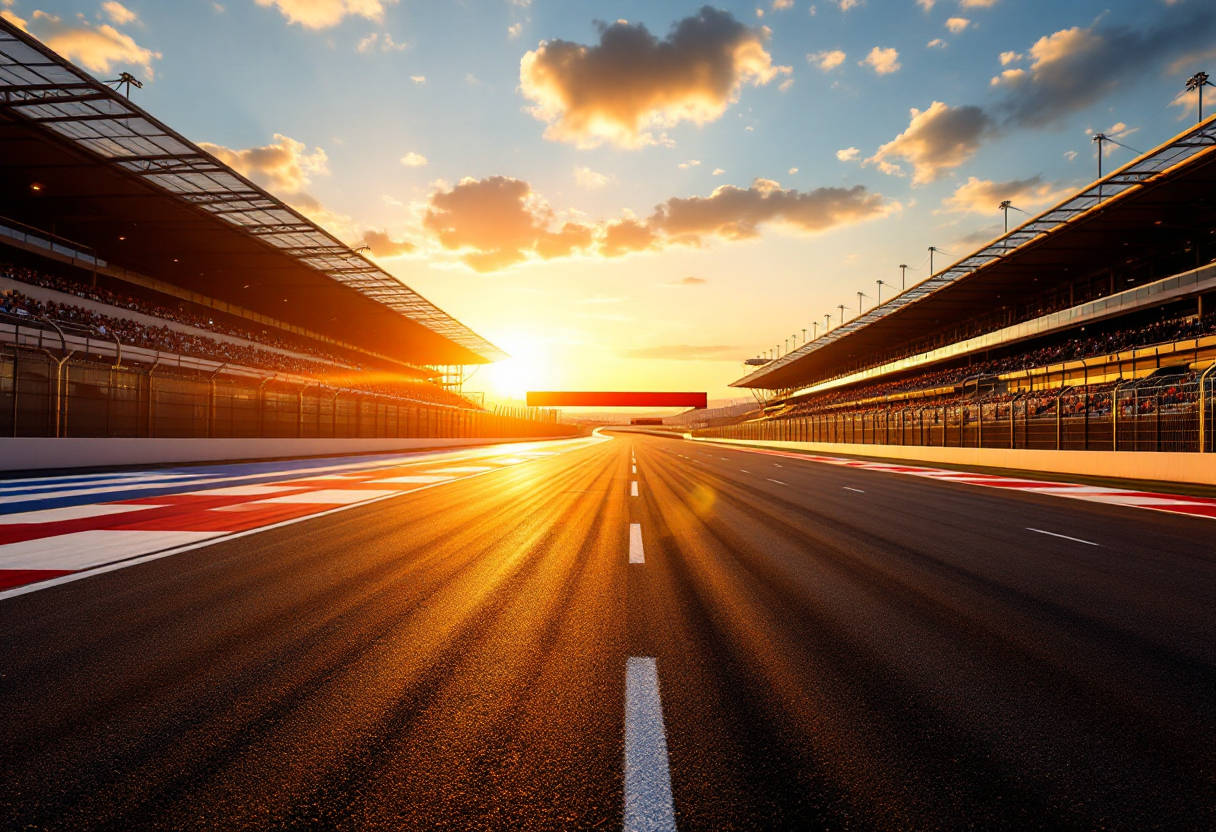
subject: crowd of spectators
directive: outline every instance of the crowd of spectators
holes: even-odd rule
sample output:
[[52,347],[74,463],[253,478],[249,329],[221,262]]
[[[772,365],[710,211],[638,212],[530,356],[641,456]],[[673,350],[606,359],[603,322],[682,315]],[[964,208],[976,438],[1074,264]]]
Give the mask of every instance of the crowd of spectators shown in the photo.
[[457,394],[427,381],[384,378],[384,374],[370,371],[368,380],[359,376],[365,368],[331,364],[177,330],[166,326],[156,326],[107,315],[75,305],[38,301],[15,290],[0,291],[0,313],[30,320],[48,319],[56,322],[77,325],[107,338],[115,337],[124,344],[172,354],[194,357],[269,371],[311,377],[333,385],[337,378],[341,386],[364,392],[401,398],[422,403],[467,408],[474,405]]
[[[1200,320],[1194,317],[1172,319],[1095,335],[1072,338],[1058,344],[962,367],[929,371],[904,379],[827,392],[799,402],[789,415],[800,415],[822,412],[899,394],[939,391],[943,388],[951,388],[948,396],[968,380],[1039,368],[1065,362],[1112,354],[1131,349],[1169,343],[1216,334],[1216,314],[1209,314]],[[979,388],[971,388],[970,393],[977,393]]]
[[100,287],[94,287],[59,276],[50,275],[8,263],[0,263],[0,276],[16,281],[73,295],[85,299],[203,330],[240,338],[280,349],[306,354],[330,364],[350,366],[351,362],[327,350],[320,344],[308,343],[306,339],[288,340],[265,330],[260,331],[228,325],[210,316],[173,308],[122,294]]

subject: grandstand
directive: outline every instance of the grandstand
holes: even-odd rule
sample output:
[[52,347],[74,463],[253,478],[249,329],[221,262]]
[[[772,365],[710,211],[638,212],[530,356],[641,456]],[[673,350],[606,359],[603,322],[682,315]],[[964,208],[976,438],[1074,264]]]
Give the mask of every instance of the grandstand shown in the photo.
[[763,398],[763,410],[696,433],[708,437],[888,445],[1089,450],[1216,451],[1213,404],[1216,385],[1216,118],[1210,118],[1140,157],[919,284],[782,357],[766,362],[733,384]]
[[555,435],[557,414],[538,410],[493,414],[460,393],[466,367],[504,358],[501,351],[307,218],[13,25],[0,18],[0,436],[366,436]]

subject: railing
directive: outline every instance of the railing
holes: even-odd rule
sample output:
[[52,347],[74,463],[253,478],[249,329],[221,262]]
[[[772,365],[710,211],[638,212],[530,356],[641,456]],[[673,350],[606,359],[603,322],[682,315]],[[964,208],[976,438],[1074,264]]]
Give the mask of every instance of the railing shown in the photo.
[[27,437],[356,438],[518,438],[578,435],[579,429],[559,423],[555,411],[537,411],[506,414],[426,404],[405,399],[327,387],[315,381],[219,375],[223,367],[209,373],[166,368],[157,364],[141,367],[112,365],[8,345],[0,353],[0,436]]
[[768,441],[788,441],[901,446],[1057,450],[1096,450],[1216,453],[1216,364],[1201,373],[1172,379],[1156,377],[1105,385],[996,395],[946,403],[910,403],[877,409],[776,418],[695,431],[697,437]]

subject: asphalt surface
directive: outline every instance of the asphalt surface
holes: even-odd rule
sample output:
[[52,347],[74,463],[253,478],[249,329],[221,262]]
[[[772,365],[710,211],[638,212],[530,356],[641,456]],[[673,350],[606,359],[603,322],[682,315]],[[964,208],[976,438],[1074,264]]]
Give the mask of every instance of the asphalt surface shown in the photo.
[[[620,828],[625,818],[626,663],[637,656],[655,659],[676,821],[680,829],[1209,829],[1216,826],[1216,521],[844,468],[636,435],[0,602],[0,829],[370,828],[465,829]],[[629,564],[629,524],[640,524],[646,563]],[[1089,541],[1091,545],[1029,532],[1028,526]]]

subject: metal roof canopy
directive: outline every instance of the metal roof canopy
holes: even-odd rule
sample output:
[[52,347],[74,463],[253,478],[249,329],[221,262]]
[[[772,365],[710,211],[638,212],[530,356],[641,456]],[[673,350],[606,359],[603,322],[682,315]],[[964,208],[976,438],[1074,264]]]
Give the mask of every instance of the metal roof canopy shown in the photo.
[[859,354],[878,353],[894,345],[926,336],[944,321],[962,320],[992,311],[994,298],[1026,296],[1050,289],[1050,284],[1035,285],[1037,276],[1078,267],[1089,269],[1126,260],[1135,233],[1142,251],[1195,220],[1187,215],[1196,203],[1206,203],[1211,212],[1216,206],[1216,115],[1135,160],[896,297],[732,383],[731,386],[773,390],[793,389],[827,379]]
[[[88,244],[106,259],[280,318],[289,317],[312,329],[387,353],[402,352],[404,360],[424,364],[464,364],[496,361],[505,354],[323,229],[8,22],[0,18],[0,193],[7,212],[36,227],[51,221],[51,232]],[[31,174],[44,188],[34,194],[29,189]]]

